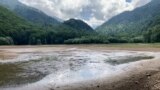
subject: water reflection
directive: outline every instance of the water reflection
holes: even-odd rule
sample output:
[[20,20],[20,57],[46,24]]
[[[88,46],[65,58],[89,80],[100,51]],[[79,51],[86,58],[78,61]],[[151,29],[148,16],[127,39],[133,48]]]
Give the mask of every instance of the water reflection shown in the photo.
[[[30,90],[35,90],[34,86],[39,84],[46,85],[52,84],[52,86],[56,84],[57,85],[61,85],[89,80],[95,79],[98,78],[109,75],[113,72],[118,72],[122,69],[121,68],[117,66],[119,65],[136,61],[144,59],[149,59],[154,58],[142,52],[138,52],[120,51],[100,51],[84,50],[80,50],[76,49],[78,50],[68,50],[59,52],[39,53],[33,53],[28,54],[24,55],[25,57],[25,61],[17,59],[19,60],[14,59],[14,63],[11,60],[7,61],[6,59],[5,64],[4,64],[3,60],[1,65],[0,63],[0,87],[11,87],[15,86],[19,87],[19,85],[30,83],[29,85],[23,87],[23,90],[30,87]],[[19,57],[24,58],[23,55]],[[11,61],[12,63],[6,63]],[[21,88],[18,90],[22,90]],[[35,83],[32,82],[37,82]]]

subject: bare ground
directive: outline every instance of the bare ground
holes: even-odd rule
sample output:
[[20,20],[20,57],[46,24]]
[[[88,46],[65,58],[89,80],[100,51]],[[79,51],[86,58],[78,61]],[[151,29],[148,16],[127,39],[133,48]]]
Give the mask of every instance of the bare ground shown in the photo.
[[[126,74],[120,77],[116,77],[119,79],[114,78],[110,83],[110,79],[109,81],[105,81],[105,77],[102,83],[97,84],[97,83],[90,84],[90,86],[87,85],[87,84],[82,87],[67,87],[69,88],[64,90],[160,90],[160,59],[157,60],[147,61],[145,61],[138,64],[139,65],[142,67],[134,68],[133,67],[132,71],[126,71]],[[103,45],[90,45],[92,46],[86,45],[80,45],[76,46],[72,45],[67,46],[61,45],[59,46],[18,46],[20,47],[14,46],[1,46],[0,49],[0,57],[1,59],[5,57],[6,58],[13,58],[17,55],[17,51],[16,51],[17,49],[22,50],[25,48],[29,48],[34,51],[49,50],[63,50],[69,48],[77,48],[86,49],[103,50],[120,50],[139,51],[147,51],[156,52],[160,52],[160,50],[159,46],[152,46],[142,45],[138,46],[134,45],[135,46],[125,45],[120,46],[112,45],[107,46]],[[6,52],[6,50],[8,50],[11,52]],[[25,51],[28,52],[33,52],[31,51]],[[18,52],[19,53],[25,53],[23,52]],[[52,89],[55,90],[57,89]],[[58,88],[57,90],[59,90]]]

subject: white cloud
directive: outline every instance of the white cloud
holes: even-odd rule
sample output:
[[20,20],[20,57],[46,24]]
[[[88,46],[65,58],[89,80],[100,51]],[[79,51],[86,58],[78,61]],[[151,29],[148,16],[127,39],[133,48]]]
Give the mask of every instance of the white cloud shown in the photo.
[[94,28],[96,28],[97,25],[100,25],[104,23],[104,20],[99,20],[94,17],[92,17],[88,20],[82,20],[84,21],[90,25]]
[[76,18],[81,19],[88,23],[89,24],[93,27],[95,27],[101,24],[112,17],[124,11],[131,10],[132,10],[137,7],[139,7],[146,4],[147,3],[151,1],[152,0],[130,0],[130,2],[128,2],[125,0],[18,0],[25,4],[36,8],[41,10],[47,14],[54,17],[57,17],[63,20],[66,20],[70,18]]

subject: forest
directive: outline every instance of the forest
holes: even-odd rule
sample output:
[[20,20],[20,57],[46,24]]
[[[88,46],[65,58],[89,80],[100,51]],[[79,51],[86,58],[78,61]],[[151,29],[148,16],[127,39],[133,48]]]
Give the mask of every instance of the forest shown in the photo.
[[31,45],[52,44],[99,44],[120,43],[156,43],[160,42],[160,12],[157,7],[159,7],[160,9],[160,1],[158,0],[153,0],[153,1],[146,5],[142,7],[140,7],[132,11],[128,11],[120,14],[112,18],[108,21],[94,30],[88,24],[81,20],[75,19],[70,19],[66,21],[62,22],[61,22],[54,18],[49,16],[38,10],[24,5],[19,3],[14,6],[14,8],[9,7],[9,5],[3,2],[0,2],[0,15],[0,45]]

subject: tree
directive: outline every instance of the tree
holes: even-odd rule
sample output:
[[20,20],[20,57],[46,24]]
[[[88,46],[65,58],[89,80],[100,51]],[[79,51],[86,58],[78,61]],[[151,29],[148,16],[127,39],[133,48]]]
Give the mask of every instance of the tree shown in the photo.
[[0,45],[13,45],[14,43],[11,37],[0,37]]

